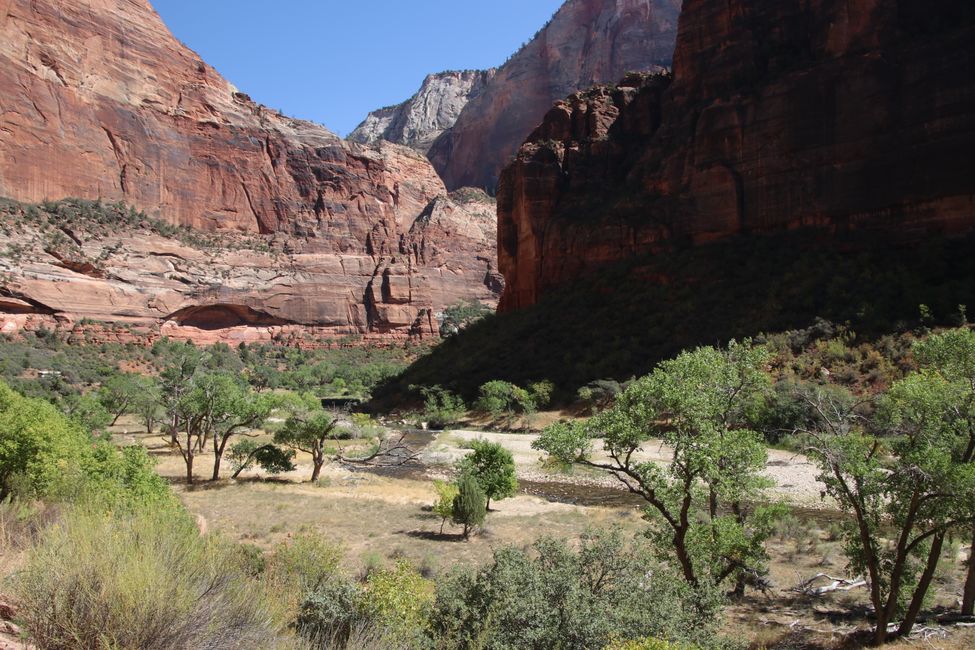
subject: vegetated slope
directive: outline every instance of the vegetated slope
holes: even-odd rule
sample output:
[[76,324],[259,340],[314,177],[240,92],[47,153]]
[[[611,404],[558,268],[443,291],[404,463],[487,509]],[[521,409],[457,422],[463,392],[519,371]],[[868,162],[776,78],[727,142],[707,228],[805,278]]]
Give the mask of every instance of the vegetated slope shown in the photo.
[[[391,144],[365,145],[344,141],[320,125],[289,118],[252,101],[174,37],[147,0],[64,2],[53,0],[11,0],[0,3],[0,196],[33,203],[67,197],[123,203],[169,223],[210,232],[239,232],[276,238],[280,246],[296,253],[296,265],[287,264],[282,284],[271,266],[253,257],[235,264],[259,266],[246,293],[268,293],[270,305],[249,297],[245,306],[276,312],[285,300],[289,314],[273,314],[292,323],[341,328],[353,333],[406,335],[418,327],[436,332],[431,315],[457,298],[494,301],[497,292],[483,282],[494,269],[495,229],[454,213],[461,227],[438,230],[437,248],[452,254],[420,263],[413,241],[418,236],[434,241],[417,218],[447,191],[426,158],[415,150]],[[0,284],[4,291],[27,293],[45,281],[63,301],[51,308],[67,316],[160,318],[188,306],[176,294],[198,289],[196,277],[180,292],[178,277],[162,283],[137,271],[103,279],[103,288],[93,288],[89,275],[10,266],[3,269],[18,285]],[[132,248],[133,260],[147,254],[145,246],[129,238],[124,224],[108,220],[93,235],[101,239],[118,237],[120,259]],[[50,266],[51,258],[42,254],[28,261]],[[166,265],[164,257],[156,257],[148,274]],[[52,292],[45,290],[32,298],[46,303]],[[226,288],[232,294],[243,280],[239,277]],[[27,223],[16,235],[29,237]],[[467,239],[476,229],[481,233],[477,241]],[[155,303],[148,309],[131,301]],[[125,297],[114,303],[107,294]],[[234,297],[220,299],[241,306]]]
[[975,5],[965,0],[893,0],[782,2],[775,0],[687,0],[682,11],[672,78],[631,75],[616,87],[605,87],[572,96],[552,109],[503,173],[499,186],[499,266],[507,281],[502,310],[532,305],[551,289],[569,283],[598,266],[688,243],[698,245],[729,236],[814,227],[838,233],[868,229],[877,236],[917,242],[941,233],[961,233],[975,227]]
[[481,93],[497,70],[483,70],[449,71],[428,75],[415,95],[401,104],[372,111],[360,125],[348,135],[348,139],[359,143],[377,143],[382,140],[411,147],[425,154],[436,139],[445,131],[453,126],[466,104]]
[[472,185],[493,194],[500,171],[555,100],[595,84],[615,81],[629,71],[660,70],[671,65],[681,0],[568,0],[547,24],[501,67],[480,93],[466,104],[452,127],[436,140],[428,155],[449,189]]
[[546,378],[555,382],[562,399],[572,398],[578,388],[593,380],[607,378],[626,379],[649,372],[655,363],[690,347],[808,326],[818,317],[849,324],[860,335],[873,336],[901,330],[917,322],[920,304],[927,305],[935,317],[951,324],[961,305],[975,305],[975,261],[970,254],[975,237],[933,238],[908,248],[869,237],[823,238],[821,233],[803,231],[786,234],[736,238],[706,246],[631,259],[605,268],[545,294],[536,305],[479,321],[443,343],[375,392],[377,407],[388,408],[409,398],[409,385],[442,385],[471,399],[484,382],[500,378],[523,385]]

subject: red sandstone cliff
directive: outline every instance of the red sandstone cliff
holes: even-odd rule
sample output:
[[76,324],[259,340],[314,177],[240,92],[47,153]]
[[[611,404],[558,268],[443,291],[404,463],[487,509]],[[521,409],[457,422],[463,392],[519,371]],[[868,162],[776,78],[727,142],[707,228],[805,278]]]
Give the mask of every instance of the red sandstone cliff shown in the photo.
[[536,36],[501,67],[480,93],[466,104],[453,127],[437,139],[428,154],[449,189],[470,186],[493,191],[500,171],[554,102],[570,93],[594,84],[614,81],[629,71],[643,71],[670,65],[675,43],[677,19],[682,0],[568,0]]
[[[250,233],[292,238],[299,256],[281,272],[292,290],[282,292],[259,286],[244,288],[252,294],[274,294],[286,322],[359,331],[405,332],[426,315],[459,298],[491,300],[495,292],[483,280],[493,269],[493,230],[480,242],[446,239],[439,244],[457,251],[449,266],[423,266],[410,261],[402,240],[418,229],[417,218],[445,188],[427,160],[416,151],[393,145],[366,146],[343,141],[319,125],[285,117],[253,102],[173,37],[146,0],[0,0],[0,195],[31,202],[70,196],[124,202],[173,223],[209,231]],[[101,279],[110,286],[88,295],[83,315],[158,318],[171,307],[189,308],[198,297],[186,296],[157,309],[110,301],[109,295],[138,295],[143,278]],[[396,297],[390,305],[367,295],[375,275],[405,273],[398,281],[412,287],[407,300]],[[41,286],[36,275],[24,275],[23,266],[8,263],[0,272],[22,285]],[[71,278],[80,293],[91,289],[89,279]],[[58,309],[72,314],[80,297],[76,295]],[[268,263],[262,260],[252,270],[258,284]],[[225,301],[240,294],[230,286]],[[41,303],[49,297],[41,287]]]
[[903,239],[975,228],[975,8],[965,0],[891,0],[783,2],[776,0],[686,0],[681,18],[672,81],[668,77],[628,78],[616,88],[598,88],[560,102],[521,148],[515,162],[504,170],[499,185],[499,266],[507,281],[501,308],[506,311],[535,303],[541,294],[603,264],[666,247],[700,243],[731,235],[813,226],[835,229],[874,228]]

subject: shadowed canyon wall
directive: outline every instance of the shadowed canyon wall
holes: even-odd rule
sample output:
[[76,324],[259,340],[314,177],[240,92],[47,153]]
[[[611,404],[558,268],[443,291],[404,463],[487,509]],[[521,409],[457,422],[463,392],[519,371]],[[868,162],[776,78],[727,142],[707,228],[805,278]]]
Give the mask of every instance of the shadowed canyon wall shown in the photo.
[[499,266],[507,282],[500,309],[510,310],[534,304],[550,289],[570,283],[593,269],[641,254],[703,243],[736,235],[815,227],[830,233],[868,230],[904,242],[971,230],[975,218],[975,5],[961,0],[892,0],[780,2],[776,0],[685,0],[681,16],[672,76],[630,75],[615,87],[602,87],[574,95],[556,105],[503,172],[499,185]]

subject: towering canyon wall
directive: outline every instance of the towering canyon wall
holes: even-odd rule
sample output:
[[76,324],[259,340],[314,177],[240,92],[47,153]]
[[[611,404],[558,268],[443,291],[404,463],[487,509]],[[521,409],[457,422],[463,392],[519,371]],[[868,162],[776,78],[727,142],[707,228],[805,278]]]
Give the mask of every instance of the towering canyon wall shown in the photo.
[[494,191],[500,171],[554,102],[573,92],[596,84],[615,81],[629,71],[645,71],[670,66],[673,53],[681,0],[567,0],[553,18],[534,38],[503,65],[481,94],[467,102],[453,127],[437,139],[428,155],[449,189],[470,186]]
[[408,100],[398,105],[384,108],[371,112],[363,122],[350,134],[348,139],[357,142],[374,144],[383,140],[411,147],[425,154],[440,135],[453,126],[464,107],[481,93],[496,71],[492,69],[485,71],[475,70],[443,72],[427,76],[418,92]]
[[[458,252],[449,265],[422,267],[410,259],[409,241],[425,223],[417,219],[446,188],[420,152],[386,143],[372,147],[344,141],[321,126],[286,117],[255,103],[174,38],[146,0],[1,0],[0,17],[0,196],[33,202],[70,196],[124,202],[174,224],[205,230],[291,238],[290,249],[307,257],[287,267],[266,291],[274,295],[274,282],[303,287],[280,316],[293,323],[359,331],[399,332],[457,298],[492,300],[496,292],[484,280],[493,270],[493,228],[486,228],[484,241],[440,242]],[[27,272],[9,259],[1,261],[6,293],[23,293],[26,285],[49,296],[60,291],[38,288],[46,275]],[[86,311],[104,317],[166,317],[157,310],[93,300]],[[392,277],[412,287],[405,300],[400,295],[387,304],[368,295],[376,278]],[[198,293],[177,288],[162,311],[197,307]],[[107,279],[115,292],[139,292],[138,280]],[[336,279],[302,284],[327,266]],[[83,281],[75,277],[56,277],[50,282]],[[72,314],[70,301],[54,311]]]
[[574,95],[553,108],[505,170],[499,184],[499,265],[507,283],[501,306],[504,311],[534,304],[540,295],[602,265],[659,249],[698,244],[738,234],[818,226],[829,232],[870,229],[879,236],[908,241],[975,228],[975,7],[964,0],[892,0],[781,2],[774,0],[685,0],[671,77],[630,76],[618,85]]

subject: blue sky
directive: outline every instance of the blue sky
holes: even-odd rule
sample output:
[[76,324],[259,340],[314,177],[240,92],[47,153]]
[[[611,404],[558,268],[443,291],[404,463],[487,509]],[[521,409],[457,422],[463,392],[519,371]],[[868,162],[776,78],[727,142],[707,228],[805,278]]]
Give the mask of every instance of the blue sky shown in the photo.
[[558,0],[288,0],[150,0],[174,34],[251,98],[292,116],[313,120],[344,136],[358,124],[370,110],[403,101],[415,92],[426,74],[447,69],[478,69],[500,65],[538,30],[563,2]]

